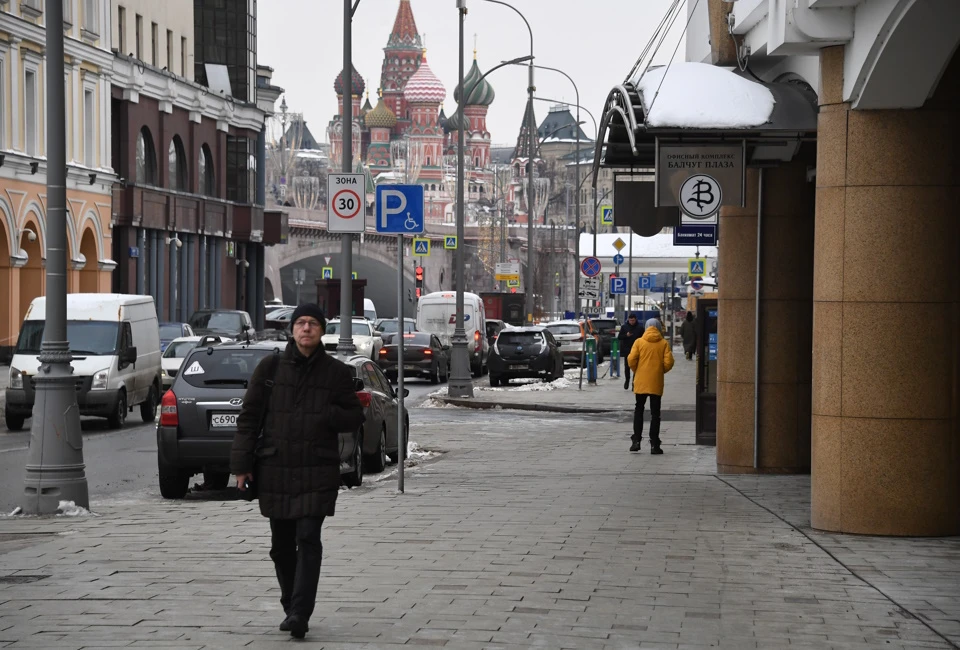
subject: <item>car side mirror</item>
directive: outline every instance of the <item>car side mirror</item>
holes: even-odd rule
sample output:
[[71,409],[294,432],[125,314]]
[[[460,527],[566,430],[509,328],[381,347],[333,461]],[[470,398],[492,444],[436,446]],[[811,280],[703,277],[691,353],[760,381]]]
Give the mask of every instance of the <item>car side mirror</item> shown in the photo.
[[131,346],[121,352],[119,361],[121,366],[124,367],[131,364],[135,364],[138,356],[137,348],[135,346]]
[[410,393],[409,389],[405,388],[403,390],[403,394],[404,398],[406,398],[408,397]]
[[364,390],[365,386],[363,380],[360,378],[354,378],[353,383],[355,392],[359,392]]

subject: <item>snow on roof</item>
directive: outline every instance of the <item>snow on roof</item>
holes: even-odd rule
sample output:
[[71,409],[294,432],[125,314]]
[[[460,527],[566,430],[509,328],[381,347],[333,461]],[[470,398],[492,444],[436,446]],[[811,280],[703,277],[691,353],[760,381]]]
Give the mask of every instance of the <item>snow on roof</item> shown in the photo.
[[641,96],[647,125],[653,127],[706,128],[743,128],[760,126],[770,120],[775,101],[771,92],[765,86],[742,77],[724,68],[697,62],[681,62],[669,66],[649,69],[635,84]]
[[[697,249],[691,246],[673,246],[673,233],[662,233],[648,237],[632,234],[633,240],[632,255],[634,259],[641,258],[693,258]],[[630,250],[629,246],[631,234],[621,233],[602,233],[597,235],[597,258],[612,258],[618,252],[613,245],[617,238],[621,238],[627,245],[619,252],[626,257]],[[581,257],[589,255],[593,249],[593,235],[589,233],[580,233],[579,248]],[[701,246],[699,250],[702,257],[717,259],[718,249],[712,246]]]

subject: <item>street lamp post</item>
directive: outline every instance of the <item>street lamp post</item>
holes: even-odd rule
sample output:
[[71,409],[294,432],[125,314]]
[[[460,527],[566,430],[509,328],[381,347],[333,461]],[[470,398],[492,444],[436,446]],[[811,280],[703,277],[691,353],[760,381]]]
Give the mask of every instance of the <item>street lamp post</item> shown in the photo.
[[[352,17],[360,0],[355,0],[355,4],[351,5],[351,0],[344,0],[343,68],[342,77],[343,92],[342,109],[342,170],[344,174],[353,173],[352,113],[353,73],[352,56]],[[337,353],[345,357],[352,356],[356,350],[352,336],[353,300],[352,259],[352,234],[341,232],[341,265],[340,336],[337,347]]]
[[33,379],[21,376],[23,382],[35,381],[35,395],[28,460],[25,469],[23,503],[24,514],[51,514],[57,512],[60,501],[71,501],[86,509],[90,505],[82,449],[82,440],[70,349],[67,336],[66,235],[66,127],[64,70],[63,0],[47,0],[45,8],[47,145],[47,207],[46,320],[39,360],[42,365]]

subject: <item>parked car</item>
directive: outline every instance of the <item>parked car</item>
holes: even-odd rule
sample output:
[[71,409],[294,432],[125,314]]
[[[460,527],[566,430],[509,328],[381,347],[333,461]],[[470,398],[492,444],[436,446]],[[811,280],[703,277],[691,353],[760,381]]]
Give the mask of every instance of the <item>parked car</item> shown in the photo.
[[[356,348],[357,353],[371,360],[376,360],[383,345],[383,340],[379,333],[374,330],[372,322],[362,318],[353,318],[351,331],[353,343]],[[325,332],[321,339],[326,351],[336,351],[340,337],[340,319],[334,319],[327,322]]]
[[560,347],[563,360],[565,365],[578,365],[584,362],[583,347],[585,328],[582,322],[570,320],[547,322],[544,326],[552,334]]
[[[278,342],[232,342],[208,347],[194,348],[186,358],[171,388],[163,396],[157,434],[159,483],[161,495],[165,498],[179,499],[186,495],[192,475],[203,472],[205,485],[218,489],[224,489],[229,481],[229,458],[237,422],[248,383],[256,367],[266,355],[283,353],[286,344]],[[345,484],[356,487],[362,482],[363,464],[358,458],[364,428],[353,432],[340,432],[340,474]],[[373,398],[358,390],[358,395],[362,403],[373,404]],[[371,455],[376,451],[376,442],[372,442]],[[370,428],[369,420],[364,426]]]
[[[73,356],[72,365],[80,415],[105,417],[112,429],[122,427],[132,406],[139,405],[143,422],[153,422],[162,390],[159,328],[153,297],[137,295],[78,293],[67,295],[67,336]],[[5,394],[5,417],[8,430],[22,430],[25,419],[31,417],[35,400],[35,378],[41,365],[39,359],[46,318],[46,298],[38,297],[33,300],[25,315],[9,370],[9,384]]]
[[188,321],[196,335],[211,334],[216,334],[236,340],[249,340],[253,338],[255,331],[250,316],[246,311],[238,310],[214,309],[205,309],[194,312]]
[[486,319],[486,335],[489,345],[493,345],[499,332],[505,327],[505,323],[503,320],[495,319]]
[[159,325],[160,345],[161,352],[164,352],[171,341],[178,338],[194,336],[195,334],[192,328],[188,323],[170,322],[166,322]]
[[[449,373],[449,358],[447,352],[436,335],[424,332],[411,332],[403,335],[404,347],[404,376],[427,377],[434,384],[447,381]],[[398,374],[398,343],[396,335],[393,335],[380,350],[378,361],[380,368],[391,382],[396,382]]]
[[206,345],[232,341],[232,339],[215,335],[206,335],[202,336],[192,336],[180,337],[171,341],[161,356],[161,371],[162,383],[164,391],[168,390],[172,385],[178,373],[184,359],[194,348]]
[[372,323],[378,319],[376,309],[374,304],[372,300],[368,298],[364,298],[364,317]]
[[[456,326],[456,292],[448,291],[439,291],[422,296],[418,302],[417,315],[417,330],[436,334],[445,348],[451,346],[451,339]],[[464,304],[464,326],[468,340],[468,350],[471,369],[474,376],[479,376],[487,370],[490,347],[486,334],[486,320],[484,303],[477,294],[467,292],[463,294]]]
[[588,320],[592,327],[598,338],[598,351],[600,354],[597,361],[610,354],[612,341],[616,337],[618,330],[620,324],[616,318],[590,318]]
[[283,307],[278,309],[272,310],[265,315],[265,328],[270,329],[276,329],[280,330],[289,329],[290,325],[290,320],[295,309],[294,307]]
[[550,330],[541,326],[527,326],[501,331],[492,347],[489,363],[489,378],[491,386],[506,385],[513,378],[540,378],[546,381],[553,381],[563,376],[563,358],[558,344]]
[[[348,485],[359,485],[365,468],[369,468],[371,472],[381,472],[388,463],[397,463],[400,456],[398,433],[399,395],[393,388],[381,370],[371,361],[362,355],[356,355],[345,361],[351,369],[356,380],[362,380],[362,385],[357,386],[359,399],[364,408],[365,421],[359,433],[359,443],[350,449],[355,453],[354,459],[361,469],[353,474]],[[409,415],[404,412],[404,429],[409,438]],[[410,392],[405,389],[404,398]]]

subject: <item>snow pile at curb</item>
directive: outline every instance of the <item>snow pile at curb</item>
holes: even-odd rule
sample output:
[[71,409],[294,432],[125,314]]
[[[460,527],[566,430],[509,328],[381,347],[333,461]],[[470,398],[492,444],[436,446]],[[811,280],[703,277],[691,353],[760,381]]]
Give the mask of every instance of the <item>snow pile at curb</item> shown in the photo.
[[410,467],[415,466],[441,455],[442,453],[423,449],[418,443],[410,441],[408,444],[407,458],[405,462],[405,467]]
[[419,408],[430,409],[455,409],[459,407],[433,398],[426,398],[419,406]]
[[58,512],[57,516],[73,517],[84,516],[97,516],[85,508],[78,506],[72,501],[60,501],[58,507]]

